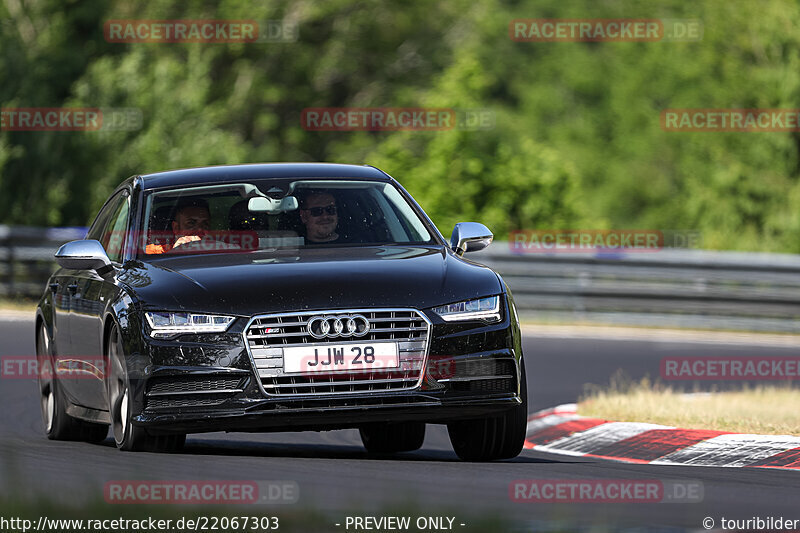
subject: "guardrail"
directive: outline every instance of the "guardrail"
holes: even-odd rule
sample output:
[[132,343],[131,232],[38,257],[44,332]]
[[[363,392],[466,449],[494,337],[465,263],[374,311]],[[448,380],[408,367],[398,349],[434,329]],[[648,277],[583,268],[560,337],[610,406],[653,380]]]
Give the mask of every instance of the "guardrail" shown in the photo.
[[[601,253],[514,254],[506,242],[496,242],[484,251],[467,254],[464,258],[491,266],[501,274],[513,292],[521,318],[551,321],[579,321],[648,326],[670,326],[757,331],[800,332],[800,255],[705,251],[700,250],[668,249],[646,253],[611,254]],[[85,228],[50,229],[0,226],[0,296],[37,297],[43,292],[46,279],[55,269],[53,254],[62,243],[85,236]]]
[[683,327],[800,333],[800,255],[730,252],[677,249],[667,249],[645,253],[596,253],[514,254],[507,243],[497,242],[485,250],[465,256],[497,270],[511,288],[520,316],[540,320],[579,321],[648,326]]
[[44,290],[47,278],[57,268],[52,256],[60,245],[71,240],[85,238],[86,228],[52,228],[14,227],[0,225],[0,296],[16,298],[18,297],[31,298],[39,297]]

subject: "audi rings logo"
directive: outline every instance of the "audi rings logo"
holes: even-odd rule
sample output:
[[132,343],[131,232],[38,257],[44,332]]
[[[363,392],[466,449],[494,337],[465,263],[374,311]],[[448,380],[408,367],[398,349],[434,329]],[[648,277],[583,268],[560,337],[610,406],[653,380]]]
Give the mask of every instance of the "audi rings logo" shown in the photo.
[[370,330],[370,324],[367,318],[359,314],[354,315],[320,315],[312,317],[307,324],[307,329],[310,335],[316,339],[344,337],[361,337],[367,334]]

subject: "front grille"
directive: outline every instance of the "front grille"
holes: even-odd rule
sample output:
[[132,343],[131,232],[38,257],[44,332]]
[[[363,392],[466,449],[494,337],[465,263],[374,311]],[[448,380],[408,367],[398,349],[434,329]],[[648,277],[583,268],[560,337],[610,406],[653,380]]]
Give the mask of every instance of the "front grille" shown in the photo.
[[[369,310],[356,310],[317,311],[256,316],[248,325],[245,332],[246,341],[255,368],[265,393],[270,395],[293,396],[408,390],[418,387],[425,362],[431,323],[419,312],[412,309],[391,309]],[[302,373],[288,373],[284,371],[283,350],[288,347],[309,346],[324,347],[331,344],[357,344],[378,343],[384,341],[397,343],[400,366],[396,368],[367,371],[338,371],[316,374]],[[347,315],[360,314],[368,320],[371,329],[365,336],[357,337],[315,339],[308,333],[307,324],[312,317],[322,315]]]

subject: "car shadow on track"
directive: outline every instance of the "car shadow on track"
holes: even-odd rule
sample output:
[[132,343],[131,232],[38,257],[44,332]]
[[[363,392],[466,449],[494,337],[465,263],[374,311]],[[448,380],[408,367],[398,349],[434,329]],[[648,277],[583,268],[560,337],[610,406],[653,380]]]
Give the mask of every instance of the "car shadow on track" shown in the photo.
[[[415,452],[391,453],[369,453],[359,446],[353,445],[268,443],[247,441],[205,440],[187,441],[185,448],[181,453],[185,455],[214,455],[237,456],[303,458],[328,459],[371,460],[461,462],[454,452],[446,450],[424,449]],[[554,461],[522,455],[508,462],[549,463]]]
[[[461,462],[452,450],[424,448],[415,452],[389,453],[368,453],[359,445],[321,443],[317,444],[282,442],[276,443],[236,439],[193,439],[190,435],[183,450],[174,454],[180,456],[211,456],[318,459],[415,461],[416,462]],[[525,449],[519,456],[513,459],[494,463],[528,463],[553,464],[577,462],[565,459],[550,459],[530,456]],[[113,439],[109,437],[102,442],[93,444],[76,442],[71,444],[85,446],[94,446],[107,449],[111,452],[116,452]],[[124,452],[139,454],[150,452]]]

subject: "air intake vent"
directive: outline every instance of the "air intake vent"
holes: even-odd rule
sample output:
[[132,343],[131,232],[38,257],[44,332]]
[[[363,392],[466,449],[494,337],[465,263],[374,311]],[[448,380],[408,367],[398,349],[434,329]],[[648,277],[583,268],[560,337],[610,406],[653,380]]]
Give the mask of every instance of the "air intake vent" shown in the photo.
[[248,377],[224,375],[197,375],[193,376],[157,376],[149,380],[145,400],[145,410],[211,406],[219,404],[238,393],[243,392],[243,383]]

